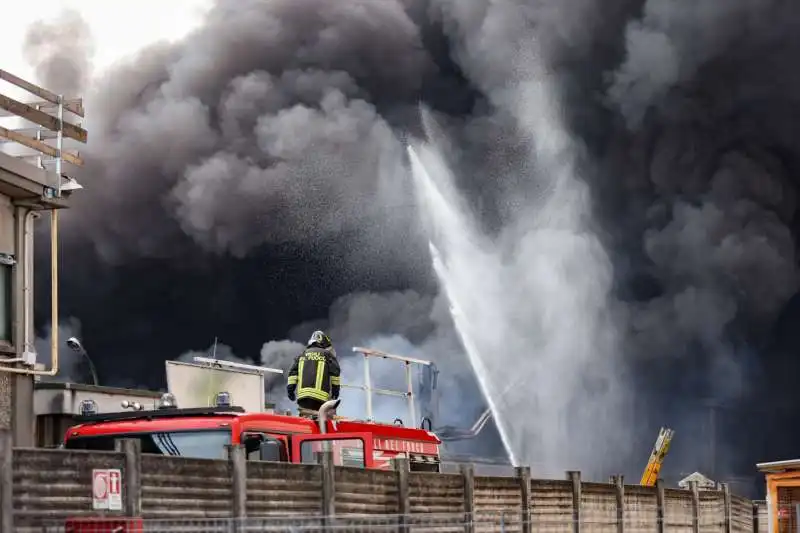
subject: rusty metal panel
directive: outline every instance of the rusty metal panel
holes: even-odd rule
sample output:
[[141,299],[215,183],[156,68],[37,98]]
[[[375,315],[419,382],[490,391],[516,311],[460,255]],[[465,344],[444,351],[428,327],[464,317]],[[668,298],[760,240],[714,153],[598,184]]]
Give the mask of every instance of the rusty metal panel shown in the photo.
[[68,517],[90,516],[98,514],[92,508],[92,470],[108,468],[124,469],[124,454],[112,452],[48,450],[36,449],[14,449],[13,454],[13,493],[15,528],[20,530],[30,528],[40,528],[45,523],[63,522]]
[[223,518],[231,516],[233,506],[232,487],[232,470],[229,462],[223,460],[195,459],[145,454],[142,457],[142,513],[144,518]]
[[305,516],[321,515],[322,506],[322,483],[321,468],[315,465],[300,465],[253,461],[247,463],[247,516],[260,517],[283,515],[290,513]]
[[571,531],[573,520],[573,506],[572,483],[568,481],[554,480],[531,480],[531,498],[530,507],[532,528],[536,531],[549,532],[566,532]]
[[336,513],[344,515],[355,514],[395,514],[399,512],[399,496],[397,480],[397,473],[392,471],[366,470],[358,468],[335,467]]
[[624,525],[626,533],[652,533],[657,531],[658,519],[657,494],[655,487],[625,486],[624,503]]
[[581,533],[617,533],[617,510],[616,489],[614,485],[598,483],[582,483],[581,494]]

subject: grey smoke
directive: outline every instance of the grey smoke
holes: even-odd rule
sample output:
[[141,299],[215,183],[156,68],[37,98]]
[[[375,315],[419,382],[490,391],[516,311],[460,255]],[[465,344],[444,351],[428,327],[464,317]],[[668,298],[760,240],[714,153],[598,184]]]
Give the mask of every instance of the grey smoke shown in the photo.
[[[55,376],[41,376],[42,381],[72,382],[77,383],[92,383],[91,373],[83,354],[75,352],[66,345],[66,340],[73,336],[81,340],[81,323],[77,318],[69,317],[58,324],[58,337],[59,373]],[[44,330],[43,336],[34,338],[33,347],[37,355],[36,362],[44,365],[46,369],[50,369],[52,360],[51,353],[52,326],[48,325]]]
[[91,74],[91,62],[94,51],[94,42],[89,26],[77,11],[65,9],[52,19],[35,21],[28,29],[23,45],[23,58],[34,67],[37,80],[47,89],[63,95],[68,98],[80,96],[88,84]]
[[698,68],[722,53],[747,31],[747,26],[768,9],[767,4],[744,0],[736,2],[703,2],[659,0],[646,0],[641,18],[629,22],[625,32],[626,59],[613,74],[613,83],[607,91],[611,101],[618,105],[629,126],[637,129],[649,107],[660,102],[670,89],[694,78]]
[[[352,347],[366,347],[400,355],[433,361],[440,370],[439,391],[442,408],[436,422],[442,424],[471,425],[484,401],[478,391],[463,392],[474,388],[474,380],[464,359],[460,343],[453,329],[446,301],[441,297],[431,297],[408,290],[382,293],[353,293],[335,301],[331,307],[328,316],[318,322],[298,325],[290,335],[295,341],[268,341],[261,350],[261,362],[266,366],[288,370],[295,356],[303,350],[306,340],[314,329],[321,328],[332,337],[342,368],[343,382],[356,386],[363,385],[363,357],[352,352]],[[370,369],[374,387],[405,390],[406,385],[403,364],[392,361],[375,360]],[[406,418],[406,404],[375,396],[376,419],[390,421],[397,417]],[[345,411],[358,416],[365,416],[363,392],[342,389]],[[285,382],[276,380],[270,387],[274,395],[285,394]],[[412,365],[414,389],[419,389],[420,367]],[[449,409],[447,405],[459,405],[459,409]]]
[[[382,101],[413,101],[422,76],[430,67],[416,28],[398,1],[333,3],[316,0],[302,3],[280,0],[265,6],[257,2],[234,6],[223,1],[214,6],[201,28],[176,45],[158,45],[142,52],[135,64],[121,65],[104,74],[92,102],[91,128],[94,140],[86,153],[92,160],[86,179],[104,182],[83,196],[82,205],[93,205],[92,213],[74,221],[111,260],[127,255],[161,256],[176,254],[183,234],[209,251],[243,256],[263,243],[321,242],[348,230],[378,242],[388,235],[404,235],[409,229],[384,223],[384,209],[402,206],[404,184],[397,170],[401,168],[402,146],[378,109]],[[156,198],[148,217],[142,217],[141,204],[132,198]],[[141,221],[135,225],[125,223],[131,216]]]
[[[445,301],[435,290],[370,294],[378,260],[398,266],[398,272],[428,272],[430,257],[417,253],[420,237],[402,146],[409,123],[430,135],[457,177],[455,185],[462,194],[500,267],[473,283],[484,292],[493,283],[516,292],[502,326],[511,330],[509,337],[492,333],[484,341],[496,351],[486,358],[515,373],[528,369],[543,403],[552,390],[558,409],[529,424],[532,443],[552,428],[570,437],[553,469],[590,460],[581,430],[601,442],[612,426],[558,427],[556,418],[578,414],[594,387],[612,400],[614,425],[624,413],[615,384],[646,423],[624,427],[632,452],[606,444],[607,464],[641,464],[660,424],[679,424],[671,468],[699,469],[693,447],[708,438],[698,433],[699,398],[764,402],[747,377],[748,356],[759,355],[779,314],[798,289],[795,224],[798,153],[795,57],[800,44],[796,4],[745,0],[696,2],[571,0],[555,3],[434,0],[428,3],[412,2],[276,1],[219,3],[202,28],[179,44],[150,47],[131,63],[107,72],[93,88],[89,121],[92,140],[82,181],[89,185],[64,220],[66,242],[91,242],[105,259],[121,262],[158,257],[191,272],[201,271],[208,256],[197,254],[197,246],[218,256],[250,257],[260,245],[296,244],[301,255],[332,241],[360,260],[309,271],[323,287],[339,275],[356,294],[336,300],[328,314],[288,332],[286,342],[268,342],[254,358],[284,369],[314,327],[328,328],[339,346],[376,342],[435,360],[443,367],[450,403],[464,398],[482,404]],[[456,62],[483,97],[466,117],[442,117],[434,110],[422,129],[417,127],[419,101],[432,105],[451,97],[426,88],[441,75],[421,30],[431,21],[441,22]],[[534,270],[562,269],[574,286],[566,292],[514,287],[514,280],[534,278]],[[553,210],[550,200],[565,191],[564,175],[589,185],[579,193],[579,210]],[[573,325],[580,334],[570,339],[560,321],[583,301],[593,320]],[[578,343],[579,354],[563,366],[548,347]],[[542,365],[533,371],[514,354],[521,351]],[[286,300],[268,305],[313,308],[310,302]],[[542,127],[544,117],[557,111],[559,128]],[[518,343],[528,335],[538,341],[530,347]],[[348,359],[348,375],[359,371],[355,361]],[[582,268],[580,258],[592,258],[591,269]],[[527,404],[518,398],[513,404],[522,412]],[[574,390],[565,395],[558,378]],[[591,409],[574,420],[591,420]]]

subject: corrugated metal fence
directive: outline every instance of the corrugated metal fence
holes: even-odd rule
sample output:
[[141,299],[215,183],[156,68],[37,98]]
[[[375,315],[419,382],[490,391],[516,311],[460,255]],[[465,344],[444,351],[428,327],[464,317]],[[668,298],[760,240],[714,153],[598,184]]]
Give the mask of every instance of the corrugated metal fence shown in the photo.
[[136,441],[120,441],[117,452],[96,452],[13,448],[0,444],[0,465],[11,464],[10,473],[0,476],[0,533],[15,531],[43,531],[48,527],[62,528],[66,518],[99,516],[102,511],[92,511],[92,468],[116,468],[122,470],[122,516],[141,517],[148,521],[198,521],[251,520],[272,517],[317,517],[322,521],[360,516],[382,521],[388,515],[408,526],[432,515],[462,517],[453,528],[435,528],[439,531],[546,531],[576,533],[642,533],[683,532],[756,533],[752,501],[721,491],[687,491],[623,485],[618,478],[607,484],[581,482],[579,472],[569,472],[565,481],[531,480],[528,468],[518,468],[514,477],[475,476],[471,467],[465,465],[458,474],[408,472],[407,463],[398,461],[396,471],[373,471],[333,466],[329,460],[322,465],[297,465],[246,460],[242,447],[231,448],[229,461],[141,455]]

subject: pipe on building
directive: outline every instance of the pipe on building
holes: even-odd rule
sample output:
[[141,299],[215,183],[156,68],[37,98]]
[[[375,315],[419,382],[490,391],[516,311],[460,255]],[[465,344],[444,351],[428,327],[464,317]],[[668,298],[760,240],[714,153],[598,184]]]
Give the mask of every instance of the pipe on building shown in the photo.
[[32,304],[33,300],[31,292],[32,283],[31,276],[31,272],[33,268],[34,253],[32,244],[33,240],[32,221],[40,216],[36,211],[30,210],[26,213],[24,220],[23,233],[24,250],[23,289],[24,312],[23,315],[23,351],[33,350],[30,335],[31,326]]
[[[27,368],[14,368],[0,365],[0,372],[37,376],[57,376],[59,368],[58,347],[59,335],[58,292],[58,212],[57,208],[50,209],[50,231],[51,279],[51,366],[50,370],[35,370]],[[28,254],[29,243],[25,243],[25,259],[28,260],[27,254]],[[29,335],[26,329],[25,336]],[[22,267],[27,268],[27,264]]]

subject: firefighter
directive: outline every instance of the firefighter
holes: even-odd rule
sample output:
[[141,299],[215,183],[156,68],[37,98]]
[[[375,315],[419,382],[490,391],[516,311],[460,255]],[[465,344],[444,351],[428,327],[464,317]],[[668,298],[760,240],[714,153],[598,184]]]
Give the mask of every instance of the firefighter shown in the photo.
[[296,357],[288,375],[287,386],[287,395],[292,402],[296,400],[302,415],[304,410],[310,414],[316,414],[323,403],[332,399],[337,399],[340,391],[340,368],[336,353],[329,336],[321,331],[315,331],[311,336],[304,351]]

